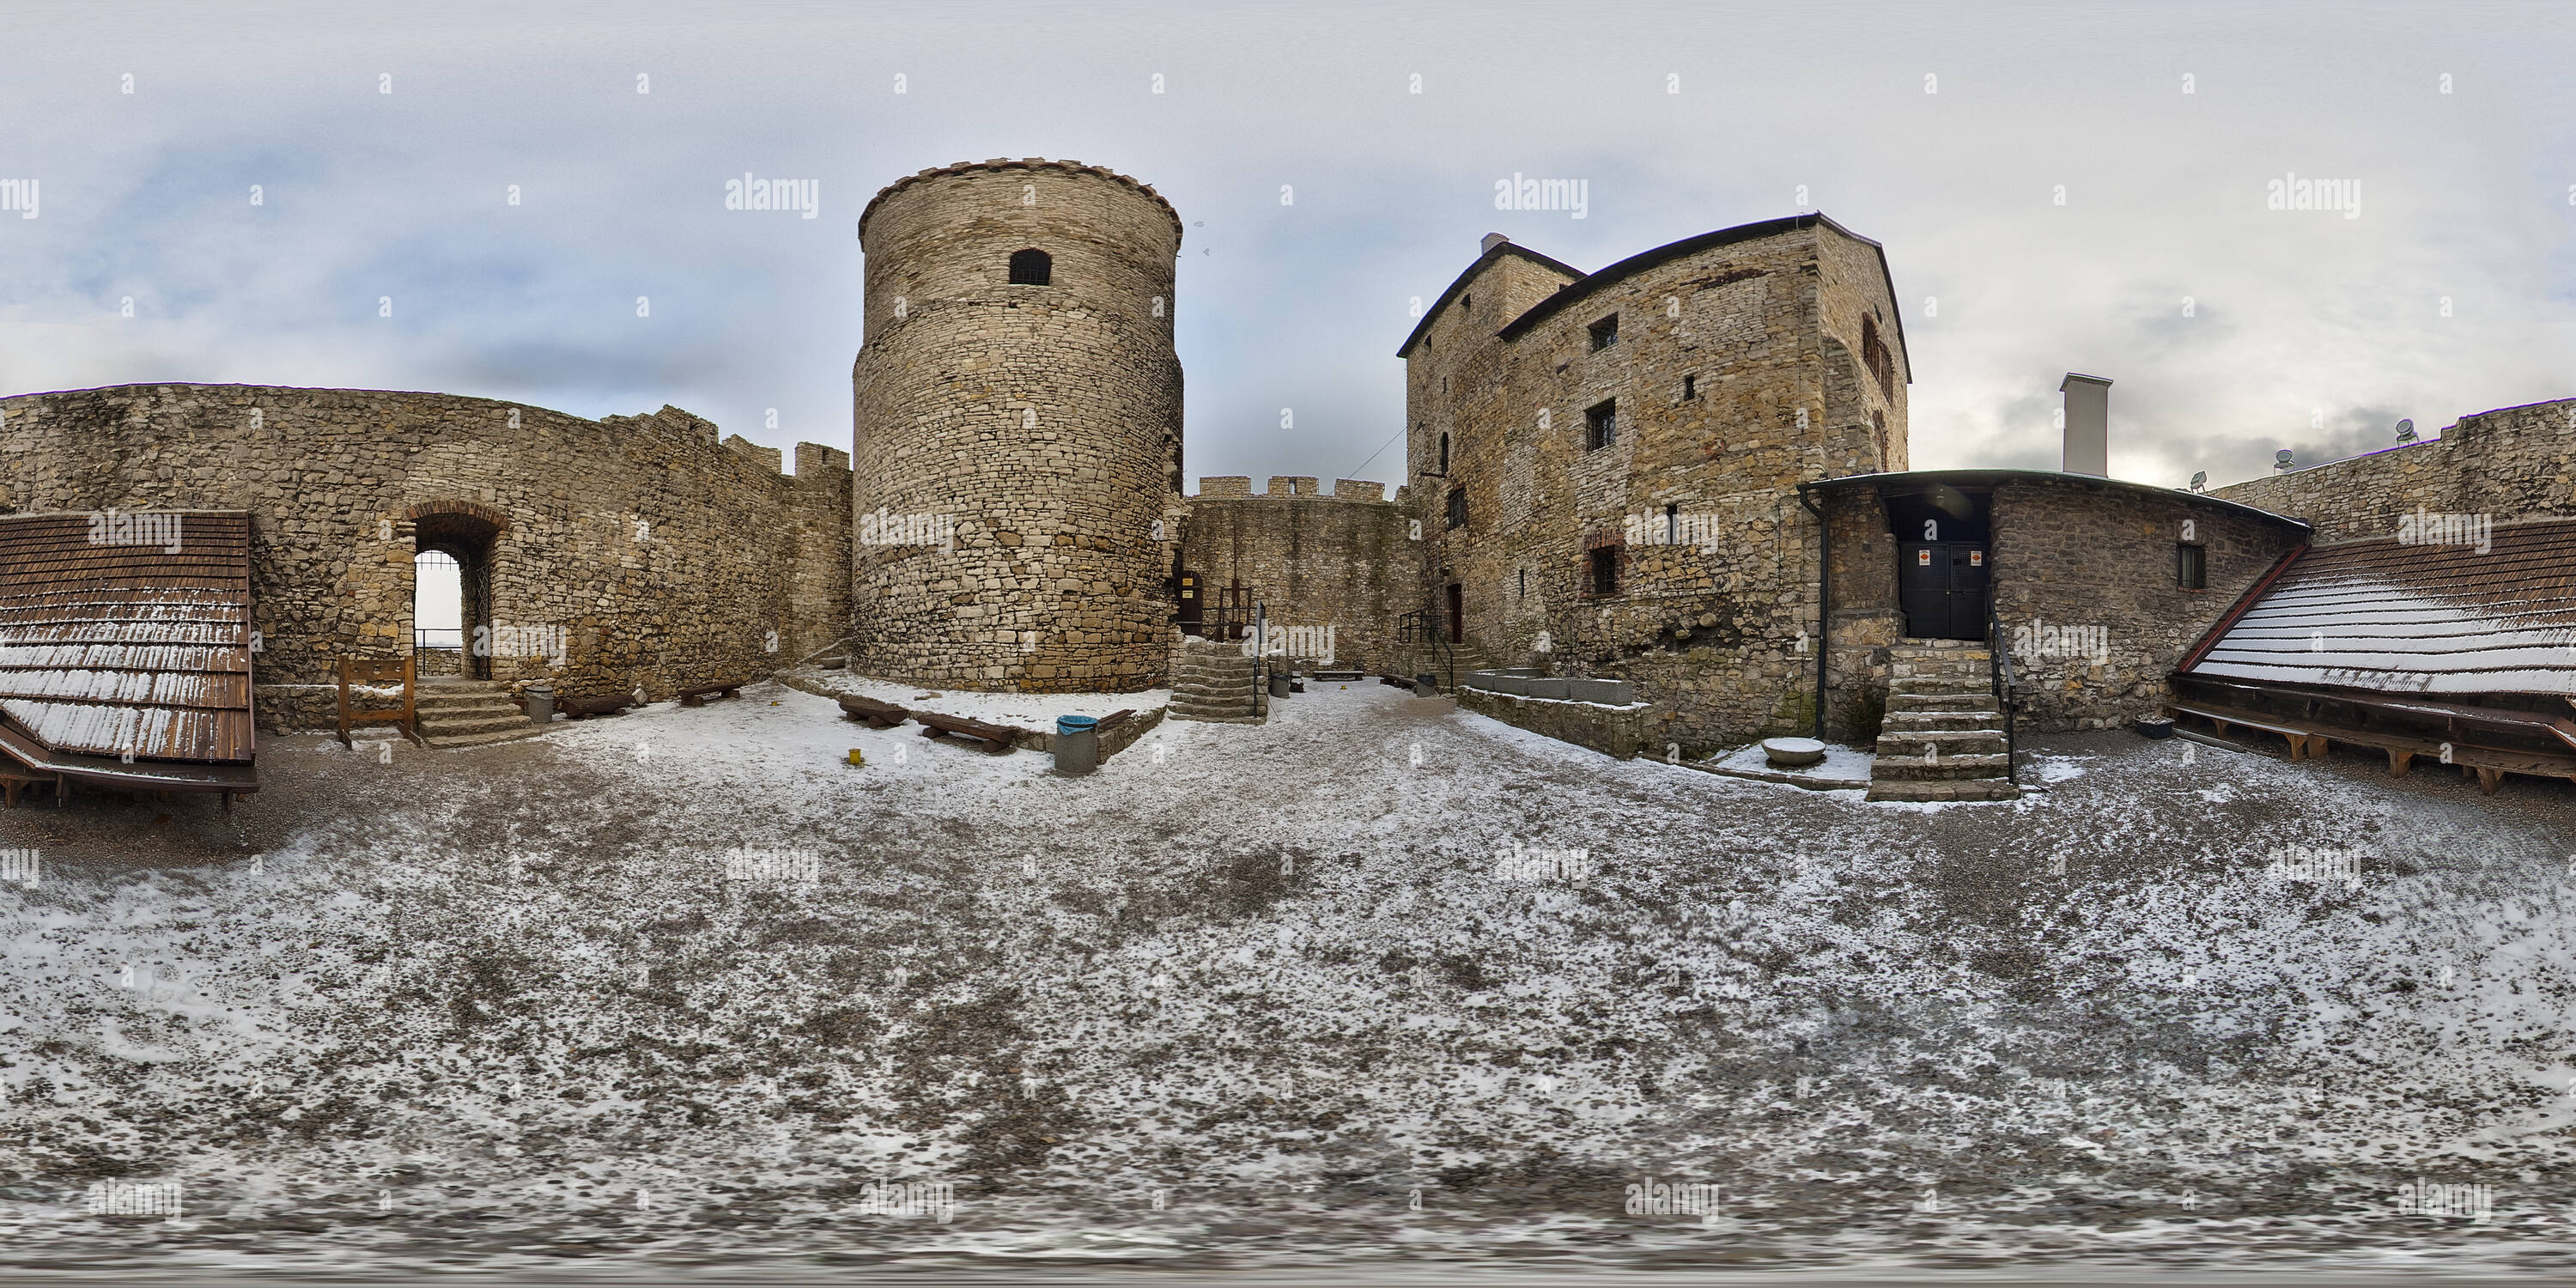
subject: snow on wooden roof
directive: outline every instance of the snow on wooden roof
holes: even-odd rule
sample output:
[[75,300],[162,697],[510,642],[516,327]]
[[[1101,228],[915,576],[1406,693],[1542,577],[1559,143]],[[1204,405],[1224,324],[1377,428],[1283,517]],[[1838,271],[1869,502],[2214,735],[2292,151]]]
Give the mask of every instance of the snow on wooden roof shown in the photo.
[[[2431,694],[2524,693],[2576,695],[2576,521],[2550,521],[2491,528],[2485,554],[2470,544],[2432,545],[2383,540],[2312,549],[2291,565],[2185,674],[2227,679]],[[2457,525],[2445,536],[2465,536]]]
[[0,721],[54,753],[149,760],[247,764],[254,758],[247,513],[210,511],[139,511],[0,516]]

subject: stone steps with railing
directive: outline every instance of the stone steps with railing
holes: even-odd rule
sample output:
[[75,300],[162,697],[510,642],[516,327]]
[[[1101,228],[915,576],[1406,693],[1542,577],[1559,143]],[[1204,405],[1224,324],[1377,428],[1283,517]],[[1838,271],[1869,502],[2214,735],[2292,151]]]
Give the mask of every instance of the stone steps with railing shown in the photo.
[[1995,699],[1992,653],[1985,645],[1969,641],[1913,640],[1892,647],[1887,713],[1877,740],[1868,800],[1928,801],[2017,799],[2021,792],[2010,780],[2011,762],[2003,715]]
[[1173,650],[1171,661],[1171,697],[1166,710],[1169,719],[1221,723],[1262,723],[1256,677],[1259,659],[1242,655],[1239,645],[1208,642],[1193,638]]

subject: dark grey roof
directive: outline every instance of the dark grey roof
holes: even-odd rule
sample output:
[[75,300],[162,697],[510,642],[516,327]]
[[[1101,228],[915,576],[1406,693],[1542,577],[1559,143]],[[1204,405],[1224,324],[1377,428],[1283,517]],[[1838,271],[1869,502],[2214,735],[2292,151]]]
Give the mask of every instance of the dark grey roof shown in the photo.
[[1484,252],[1454,279],[1422,317],[1397,352],[1398,357],[1407,357],[1412,347],[1422,339],[1443,308],[1462,291],[1465,285],[1485,268],[1507,254],[1514,254],[1579,281],[1584,275],[1581,270],[1506,240]]
[[2073,486],[2095,486],[2142,496],[2185,501],[2226,513],[2265,520],[2302,535],[2313,531],[2305,521],[2213,495],[2085,474],[2019,469],[1960,469],[1956,470],[1889,472],[1852,475],[1798,484],[1798,491],[1838,492],[1868,486],[1901,490],[1942,485],[1963,488],[1990,488],[1998,482],[2042,482]]

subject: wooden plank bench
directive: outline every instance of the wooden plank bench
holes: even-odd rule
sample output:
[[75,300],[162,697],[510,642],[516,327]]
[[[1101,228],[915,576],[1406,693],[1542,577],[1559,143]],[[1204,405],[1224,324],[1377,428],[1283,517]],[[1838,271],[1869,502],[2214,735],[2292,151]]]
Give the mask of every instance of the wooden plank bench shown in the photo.
[[841,695],[836,699],[847,718],[860,721],[875,729],[890,729],[905,723],[912,715],[903,707],[857,695]]
[[2304,757],[2323,756],[2329,743],[2324,732],[2289,722],[2266,713],[2253,713],[2208,704],[2172,703],[2166,708],[2174,714],[2195,716],[2212,721],[2219,737],[2224,737],[2232,724],[2285,736],[2289,743],[2289,759],[2294,762]]
[[632,693],[589,697],[566,697],[558,700],[558,707],[567,713],[568,719],[575,720],[593,716],[614,715],[635,704]]
[[[18,767],[12,762],[0,762],[0,794],[4,794],[7,807],[14,808],[16,795],[22,790],[31,790],[41,787],[53,794],[59,803],[62,793],[62,787],[58,776],[44,771]],[[229,797],[227,793],[226,804],[228,810]]]
[[1134,709],[1123,709],[1100,719],[1095,726],[1096,732],[1104,735],[1136,715]]
[[912,717],[924,726],[922,736],[928,738],[956,736],[977,742],[985,751],[995,754],[1005,754],[1011,751],[1015,731],[1009,728],[957,716],[926,712],[912,712]]
[[738,699],[741,684],[737,682],[721,682],[680,691],[679,697],[680,705],[687,708],[700,708],[709,696],[720,696],[726,699]]
[[[2388,772],[2393,776],[2406,775],[2415,756],[2441,757],[2445,742],[2391,730],[2366,730],[2296,721],[2274,715],[2209,703],[2169,703],[2166,709],[2178,715],[2189,714],[2213,721],[2222,737],[2231,723],[2281,734],[2292,741],[2292,759],[2321,757],[2332,741],[2379,750],[2388,757]],[[2476,777],[2482,794],[2493,795],[2508,772],[2541,777],[2564,777],[2576,783],[2576,757],[2489,747],[2454,741],[2449,744],[2449,763]],[[2536,722],[2547,723],[2548,717],[2536,717]]]

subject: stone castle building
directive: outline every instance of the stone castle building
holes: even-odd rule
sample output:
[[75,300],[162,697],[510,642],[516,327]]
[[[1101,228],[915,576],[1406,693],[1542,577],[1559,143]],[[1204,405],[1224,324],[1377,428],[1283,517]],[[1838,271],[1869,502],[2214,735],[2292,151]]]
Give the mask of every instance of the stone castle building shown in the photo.
[[[858,673],[950,688],[1116,693],[1165,684],[1181,643],[1257,602],[1301,657],[1389,675],[1513,670],[1622,696],[1615,702],[1460,695],[1473,709],[1619,753],[1694,754],[1781,732],[1904,741],[1979,757],[1988,733],[1967,701],[1928,703],[1910,678],[1949,676],[1989,638],[2044,640],[2012,672],[2030,726],[2090,728],[2157,711],[2212,624],[2310,545],[2379,536],[2391,506],[2568,516],[2576,416],[2565,402],[2470,416],[2439,440],[2204,495],[2101,478],[2100,425],[2062,471],[1910,471],[1904,332],[1884,251],[1819,213],[1716,229],[1586,273],[1494,234],[1396,349],[1406,364],[1405,476],[1389,497],[1381,482],[1213,478],[1182,494],[1182,377],[1172,341],[1180,218],[1152,188],[1092,165],[1030,158],[925,169],[880,191],[862,216],[864,334],[854,362],[852,452],[800,443],[795,465],[679,409],[593,421],[532,407],[429,393],[145,384],[0,398],[0,513],[215,509],[247,514],[258,725],[271,731],[328,724],[336,660],[414,654],[414,559],[435,550],[460,563],[468,629],[554,631],[555,648],[456,657],[449,664],[496,683],[659,698],[841,652]],[[2107,406],[2108,381],[2070,376],[2070,409]]]
[[854,364],[854,612],[851,665],[863,673],[953,688],[1124,692],[1154,686],[1165,674],[1175,607],[1172,586],[1180,516],[1182,378],[1173,345],[1174,275],[1182,224],[1159,194],[1127,177],[1078,163],[1000,160],[923,170],[880,191],[859,222],[866,262],[865,341]]

